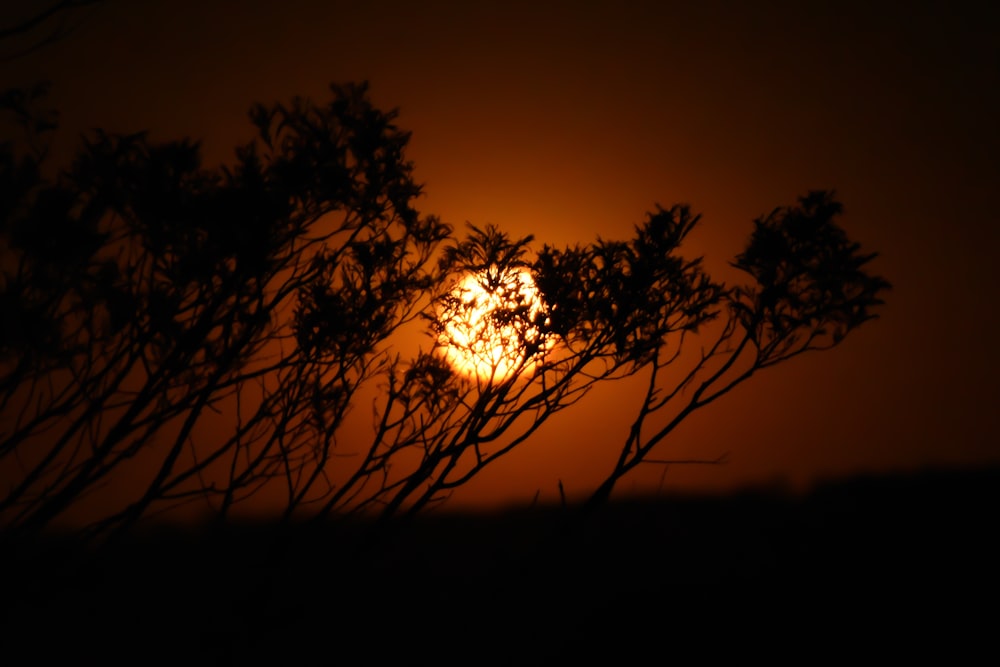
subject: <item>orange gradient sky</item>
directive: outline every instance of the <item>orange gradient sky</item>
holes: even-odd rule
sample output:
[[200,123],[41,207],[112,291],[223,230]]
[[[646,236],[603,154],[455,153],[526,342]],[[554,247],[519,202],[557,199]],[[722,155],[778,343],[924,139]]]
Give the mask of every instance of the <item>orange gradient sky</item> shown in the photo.
[[[55,157],[70,153],[80,133],[95,127],[124,132],[150,129],[153,138],[202,137],[208,165],[230,160],[234,146],[252,137],[246,111],[253,102],[286,101],[295,94],[324,102],[329,82],[368,79],[377,105],[400,108],[399,125],[414,132],[408,153],[425,193],[418,207],[456,226],[494,224],[514,236],[534,234],[537,246],[626,238],[655,204],[688,203],[704,217],[687,245],[688,254],[704,254],[711,274],[737,280],[727,265],[751,231],[751,220],[815,188],[835,188],[845,207],[844,228],[867,249],[881,253],[872,268],[895,285],[881,314],[832,351],[801,358],[762,374],[694,417],[658,450],[661,458],[712,458],[729,452],[725,466],[671,467],[666,477],[668,490],[718,490],[783,481],[799,486],[848,474],[999,461],[997,313],[993,271],[1000,234],[1000,40],[1000,13],[971,3],[773,2],[373,2],[158,0],[136,3],[111,0],[82,13],[83,23],[69,36],[29,55],[0,63],[2,86],[52,79],[52,103],[63,111]],[[555,500],[560,479],[571,497],[589,491],[612,462],[634,411],[634,387],[624,384],[596,389],[581,405],[555,416],[531,441],[485,472],[454,499],[473,503]],[[654,466],[621,482],[622,490],[656,488],[662,471]]]

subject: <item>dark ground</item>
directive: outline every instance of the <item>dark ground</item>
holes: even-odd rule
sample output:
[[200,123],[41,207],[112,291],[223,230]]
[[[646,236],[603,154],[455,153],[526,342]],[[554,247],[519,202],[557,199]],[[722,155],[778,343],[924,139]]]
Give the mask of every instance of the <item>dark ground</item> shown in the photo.
[[53,657],[76,664],[389,664],[589,664],[611,654],[610,664],[660,664],[693,655],[698,663],[725,652],[800,660],[813,652],[852,655],[863,646],[868,658],[928,657],[937,650],[953,664],[996,662],[1000,623],[997,598],[1000,580],[1000,468],[863,478],[822,486],[803,498],[763,491],[728,496],[617,503],[583,519],[575,508],[536,508],[493,515],[428,516],[393,533],[376,535],[369,527],[276,530],[249,524],[225,531],[159,529],[99,553],[83,552],[60,540],[8,549],[4,555],[2,665],[49,663]]

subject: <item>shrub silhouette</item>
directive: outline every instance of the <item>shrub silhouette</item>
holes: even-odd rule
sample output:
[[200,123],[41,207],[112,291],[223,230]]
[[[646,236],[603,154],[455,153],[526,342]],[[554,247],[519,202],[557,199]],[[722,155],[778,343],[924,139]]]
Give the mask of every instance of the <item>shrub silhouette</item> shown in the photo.
[[[395,126],[396,114],[373,107],[365,84],[331,85],[331,100],[321,106],[302,99],[250,110],[258,137],[238,149],[232,166],[205,169],[196,141],[153,142],[146,134],[117,135],[97,130],[84,144],[71,166],[45,177],[45,138],[53,125],[38,108],[45,90],[7,92],[3,106],[22,120],[26,142],[6,141],[0,149],[0,238],[3,242],[0,345],[0,519],[8,536],[30,535],[46,529],[103,485],[128,475],[142,487],[86,527],[90,538],[126,530],[141,518],[183,502],[208,501],[219,519],[262,496],[287,519],[323,519],[350,514],[410,515],[442,500],[492,462],[527,441],[550,416],[577,403],[598,382],[647,372],[650,380],[616,463],[591,498],[597,504],[685,418],[757,372],[810,350],[829,349],[870,318],[889,284],[865,271],[870,259],[835,223],[842,209],[831,192],[815,192],[756,221],[748,245],[733,263],[752,280],[732,288],[709,278],[700,259],[683,258],[679,247],[700,219],[685,206],[655,209],[629,239],[531,251],[532,237],[514,239],[495,227],[471,227],[461,236],[434,216],[420,215],[414,204],[421,191],[404,152],[410,135]],[[440,354],[449,334],[445,322],[470,308],[450,287],[470,272],[492,288],[506,284],[510,298],[488,316],[505,330],[512,371],[485,377],[457,372]],[[365,387],[378,389],[369,439],[345,438],[344,421]],[[432,348],[407,360],[392,351],[391,337],[413,321],[426,325]],[[540,310],[510,286],[521,271],[530,271],[544,304]],[[695,336],[710,336],[704,352],[688,350]]]

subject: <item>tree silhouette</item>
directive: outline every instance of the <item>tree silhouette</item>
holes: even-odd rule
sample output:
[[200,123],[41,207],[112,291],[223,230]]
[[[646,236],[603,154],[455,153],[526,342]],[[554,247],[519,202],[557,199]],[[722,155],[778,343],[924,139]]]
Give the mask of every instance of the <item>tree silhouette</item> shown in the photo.
[[[801,198],[797,206],[775,209],[770,215],[756,220],[747,247],[731,264],[749,275],[754,282],[718,291],[725,323],[706,351],[700,351],[683,373],[665,378],[665,369],[680,358],[684,336],[679,336],[674,347],[656,330],[648,343],[651,351],[646,365],[649,381],[636,418],[629,431],[614,468],[590,499],[593,504],[608,498],[617,480],[637,465],[648,460],[649,453],[691,413],[711,403],[759,371],[809,351],[827,350],[840,343],[851,330],[874,317],[873,307],[883,304],[881,296],[891,285],[883,278],[866,273],[863,268],[877,255],[860,253],[860,245],[849,241],[834,219],[843,209],[830,192],[814,191]],[[659,416],[659,424],[649,422]]]
[[[260,139],[239,149],[235,166],[210,172],[201,166],[197,144],[185,140],[154,145],[146,135],[117,136],[99,132],[53,183],[43,180],[39,155],[17,156],[10,141],[3,146],[4,222],[2,381],[3,430],[0,460],[9,483],[0,502],[4,522],[14,533],[38,531],[133,459],[155,457],[157,468],[140,496],[94,526],[95,530],[129,524],[155,505],[209,495],[219,499],[221,513],[277,474],[289,479],[301,473],[303,456],[322,463],[323,443],[302,441],[304,420],[320,418],[326,431],[335,430],[354,391],[386,362],[378,343],[405,320],[437,278],[423,266],[448,229],[434,218],[421,218],[410,203],[420,193],[402,153],[408,137],[368,101],[365,86],[336,86],[331,104],[319,107],[297,99],[291,106],[255,107],[252,114]],[[231,434],[214,441],[196,433],[208,413],[225,409],[236,417]],[[323,407],[310,416],[305,408],[323,400]]]
[[[531,251],[532,237],[514,239],[495,227],[470,227],[462,238],[434,216],[421,216],[413,205],[421,190],[404,155],[409,135],[395,127],[396,112],[375,109],[364,85],[331,86],[332,101],[320,106],[305,100],[251,109],[257,138],[237,150],[233,166],[205,169],[196,143],[188,140],[155,143],[146,135],[93,134],[71,165],[49,179],[42,174],[50,117],[37,109],[45,90],[7,92],[2,101],[27,131],[22,146],[11,140],[0,146],[0,281],[0,474],[0,519],[9,535],[31,535],[44,530],[100,487],[125,475],[141,480],[138,491],[86,527],[91,538],[127,529],[141,518],[183,502],[207,501],[219,519],[264,494],[285,520],[364,514],[388,518],[416,513],[443,500],[494,461],[526,442],[549,417],[579,402],[596,383],[646,372],[649,379],[616,463],[591,498],[591,505],[608,499],[617,480],[645,460],[682,420],[757,372],[810,350],[829,349],[872,315],[889,283],[865,271],[870,259],[834,222],[842,209],[831,193],[815,192],[757,221],[746,249],[733,263],[753,280],[732,288],[709,278],[700,258],[686,259],[679,248],[699,220],[688,207],[656,208],[629,239]],[[448,362],[448,349],[479,346],[484,325],[500,332],[504,344],[489,373],[465,374]],[[393,336],[411,322],[424,324],[431,348],[405,360],[391,346]],[[376,390],[370,435],[345,434],[344,422],[366,387]],[[453,286],[471,274],[491,300],[489,312],[458,335],[455,325],[484,304]],[[541,303],[522,289],[525,271],[535,280]],[[704,334],[711,343],[692,352],[691,340]]]

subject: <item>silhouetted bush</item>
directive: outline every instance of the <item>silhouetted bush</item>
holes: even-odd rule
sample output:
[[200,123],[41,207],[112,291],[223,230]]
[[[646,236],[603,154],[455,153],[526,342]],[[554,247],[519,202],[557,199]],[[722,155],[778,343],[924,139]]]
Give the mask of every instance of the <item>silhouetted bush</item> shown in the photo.
[[[46,178],[45,147],[51,116],[38,110],[45,90],[7,92],[2,101],[25,128],[25,142],[7,141],[0,148],[0,308],[4,314],[0,334],[0,517],[9,536],[41,532],[106,484],[132,479],[132,494],[88,525],[88,536],[124,530],[142,517],[194,500],[207,502],[221,521],[236,507],[262,497],[286,519],[412,514],[442,500],[495,460],[525,442],[552,415],[577,403],[595,383],[647,372],[649,380],[616,462],[592,497],[592,505],[608,498],[617,480],[644,461],[681,421],[759,371],[808,351],[830,349],[871,317],[889,283],[866,272],[870,260],[835,222],[842,209],[831,192],[815,192],[756,221],[747,248],[734,262],[752,281],[733,287],[711,280],[699,259],[684,258],[679,248],[699,219],[686,205],[655,209],[629,239],[531,251],[531,238],[513,239],[495,227],[470,227],[464,235],[414,207],[421,190],[404,155],[409,136],[395,125],[396,113],[374,108],[363,85],[331,86],[332,99],[322,106],[303,100],[250,110],[258,137],[238,149],[232,165],[206,169],[195,141],[154,142],[145,134],[92,133],[71,164]],[[502,302],[467,330],[503,332],[503,351],[488,373],[460,373],[441,352],[449,347],[477,347],[476,339],[458,341],[447,325],[475,313],[483,298],[453,288],[468,274]],[[377,390],[371,430],[364,441],[343,427],[364,386]],[[404,360],[390,342],[403,326],[419,321],[431,336],[431,349]],[[541,305],[520,289],[526,271],[537,285]]]

